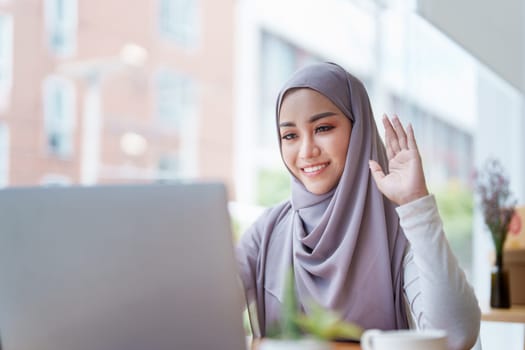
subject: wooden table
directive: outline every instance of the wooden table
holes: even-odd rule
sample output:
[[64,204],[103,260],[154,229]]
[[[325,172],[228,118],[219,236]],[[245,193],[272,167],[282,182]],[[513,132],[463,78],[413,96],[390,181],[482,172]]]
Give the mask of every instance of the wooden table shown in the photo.
[[356,343],[342,342],[336,342],[332,344],[333,346],[333,350],[361,350],[361,348],[360,344]]
[[[360,344],[356,343],[346,342],[333,342],[332,345],[332,350],[361,350],[361,348]],[[251,350],[257,350],[260,342],[260,339],[255,339],[252,341],[252,345]]]
[[496,309],[488,308],[482,309],[482,315],[481,317],[482,321],[495,322],[499,322],[520,323],[525,324],[525,306],[513,306],[509,309]]

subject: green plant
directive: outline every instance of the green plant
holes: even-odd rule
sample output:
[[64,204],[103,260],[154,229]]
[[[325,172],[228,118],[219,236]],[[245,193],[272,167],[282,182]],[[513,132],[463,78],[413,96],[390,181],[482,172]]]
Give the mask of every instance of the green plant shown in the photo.
[[285,282],[285,289],[282,307],[281,320],[272,327],[268,332],[267,336],[272,338],[289,339],[298,339],[305,336],[309,336],[323,340],[346,339],[359,339],[363,331],[361,327],[345,321],[336,313],[323,307],[312,301],[308,303],[309,314],[302,313],[299,309],[295,287],[293,269],[288,272]]

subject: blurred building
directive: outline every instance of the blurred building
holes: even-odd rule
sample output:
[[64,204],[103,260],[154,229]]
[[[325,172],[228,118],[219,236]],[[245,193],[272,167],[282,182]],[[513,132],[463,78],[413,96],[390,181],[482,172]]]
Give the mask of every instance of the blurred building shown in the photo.
[[[0,186],[55,184],[143,182],[191,178],[224,180],[232,189],[233,173],[232,117],[233,113],[233,0],[214,1],[194,0],[146,0],[137,2],[90,0],[5,0],[0,3]],[[133,54],[140,55],[139,62],[131,62]]]

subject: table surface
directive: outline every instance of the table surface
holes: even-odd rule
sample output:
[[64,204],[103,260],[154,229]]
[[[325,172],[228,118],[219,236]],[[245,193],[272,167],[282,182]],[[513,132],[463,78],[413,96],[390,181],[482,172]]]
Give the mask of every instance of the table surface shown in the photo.
[[[361,350],[361,348],[360,344],[356,343],[346,342],[332,342],[332,350]],[[260,342],[260,339],[254,339],[252,342],[251,350],[257,350]]]
[[333,346],[333,350],[361,350],[361,348],[360,344],[356,343],[351,343],[337,342],[332,344]]
[[521,323],[525,324],[525,306],[518,306],[514,305],[509,309],[500,309],[486,308],[482,309],[482,321],[497,322]]
[[[519,323],[525,324],[525,305],[521,306],[515,305],[508,309],[495,309],[488,307],[482,308],[482,315],[481,317],[482,321],[494,322],[498,322]],[[356,343],[334,342],[332,345],[332,350],[361,350],[360,345]],[[260,340],[256,339],[252,342],[252,350],[257,350]]]

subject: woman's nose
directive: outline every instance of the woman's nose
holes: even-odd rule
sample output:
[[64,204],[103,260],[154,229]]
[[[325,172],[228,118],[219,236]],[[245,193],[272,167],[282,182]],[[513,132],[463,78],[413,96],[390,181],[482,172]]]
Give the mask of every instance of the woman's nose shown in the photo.
[[303,138],[301,145],[301,147],[299,153],[299,157],[305,159],[313,158],[316,157],[320,154],[320,150],[318,146],[314,141],[312,138]]

